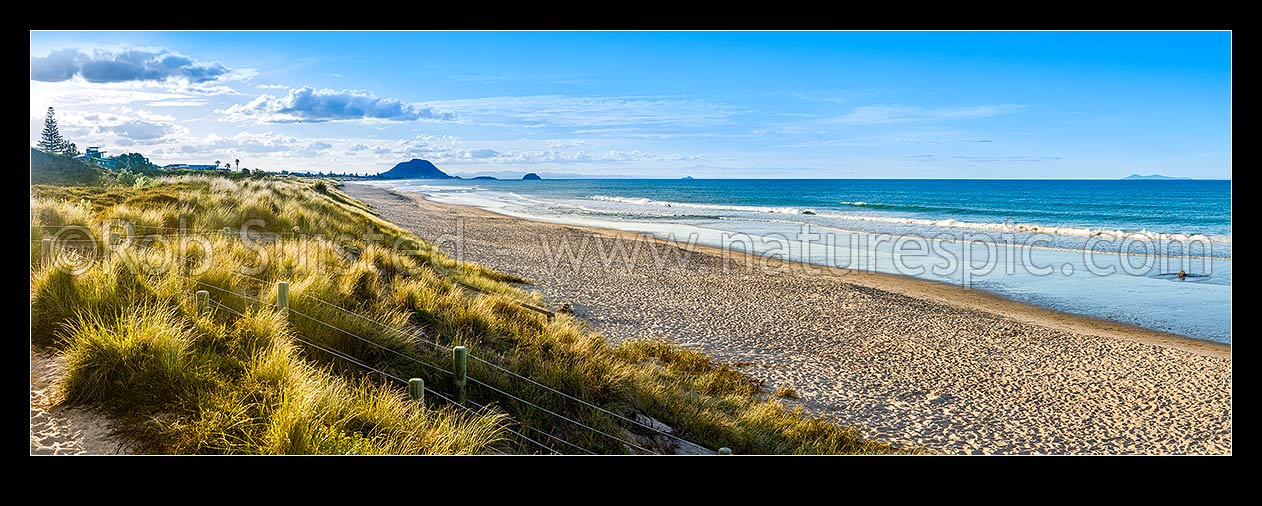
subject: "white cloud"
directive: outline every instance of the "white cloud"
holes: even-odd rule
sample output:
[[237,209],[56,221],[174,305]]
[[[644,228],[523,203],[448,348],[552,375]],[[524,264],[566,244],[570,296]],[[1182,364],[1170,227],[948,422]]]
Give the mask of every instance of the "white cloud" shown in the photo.
[[262,133],[240,132],[230,137],[225,137],[212,134],[198,141],[194,141],[188,144],[203,151],[214,152],[220,152],[239,151],[256,154],[267,153],[283,153],[300,147],[304,141],[295,137],[276,134],[268,132]]
[[243,167],[256,167],[263,165],[276,169],[295,166],[295,162],[306,159],[317,161],[331,150],[334,145],[326,140],[305,139],[268,132],[239,132],[231,136],[212,134],[201,137],[185,137],[165,142],[151,150],[155,159],[160,159],[165,163],[209,163],[214,160],[242,159]]
[[574,130],[572,134],[596,137],[602,137],[632,139],[670,140],[685,138],[728,138],[749,137],[756,134],[738,134],[707,131],[675,132],[664,131],[669,126],[663,125],[640,127],[594,128],[582,128]]
[[520,127],[604,127],[638,125],[681,127],[705,126],[729,123],[734,116],[744,113],[741,109],[725,104],[699,99],[662,98],[656,97],[574,97],[549,95],[543,96],[495,97],[427,102],[430,106],[458,114],[462,123]]
[[198,96],[185,92],[174,92],[171,87],[138,82],[98,84],[88,83],[79,78],[68,81],[55,83],[34,81],[30,81],[31,118],[42,118],[48,106],[83,109],[98,106],[104,106],[145,103],[202,101]]
[[1013,113],[1023,108],[1023,105],[1003,104],[965,107],[951,107],[929,108],[906,106],[879,105],[858,107],[848,114],[835,118],[832,122],[848,125],[869,125],[895,123],[941,121],[985,118]]
[[1035,163],[1062,160],[1060,156],[1040,156],[1038,157],[1026,155],[990,156],[954,156],[953,158],[970,162],[979,163],[1000,163],[1023,162],[1033,162]]
[[232,71],[219,62],[200,61],[166,48],[152,47],[121,46],[116,48],[98,48],[87,50],[72,48],[54,50],[46,56],[31,56],[30,61],[31,80],[53,82],[67,81],[78,77],[92,83],[110,83],[140,81],[178,81],[186,83],[205,83],[224,79],[231,76]]
[[554,149],[574,147],[585,145],[587,141],[580,139],[554,139],[552,140],[544,140],[544,145],[548,148]]
[[557,164],[594,163],[610,163],[644,161],[669,161],[674,162],[703,160],[702,156],[673,154],[664,155],[636,150],[597,150],[567,149],[584,145],[586,141],[532,141],[524,139],[518,142],[528,144],[544,144],[543,149],[527,149],[511,147],[467,146],[460,139],[447,135],[440,136],[422,135],[412,139],[392,141],[369,139],[359,139],[344,150],[346,154],[371,155],[377,163],[393,163],[412,158],[422,158],[437,163]]
[[172,99],[170,100],[163,100],[148,102],[146,105],[150,107],[198,107],[208,105],[204,100],[190,100]]
[[89,139],[93,145],[111,142],[129,145],[138,144],[151,144],[188,135],[188,128],[175,123],[175,118],[142,110],[133,110],[122,106],[110,112],[85,112],[71,111],[59,115],[59,122],[64,134],[73,141],[77,139]]
[[247,103],[234,105],[215,112],[226,114],[232,119],[238,121],[253,120],[259,123],[287,123],[320,122],[346,120],[377,120],[400,121],[427,120],[454,120],[454,115],[448,112],[437,112],[432,108],[409,103],[393,98],[380,98],[368,91],[320,89],[305,86],[301,88],[290,89],[285,96],[262,95]]

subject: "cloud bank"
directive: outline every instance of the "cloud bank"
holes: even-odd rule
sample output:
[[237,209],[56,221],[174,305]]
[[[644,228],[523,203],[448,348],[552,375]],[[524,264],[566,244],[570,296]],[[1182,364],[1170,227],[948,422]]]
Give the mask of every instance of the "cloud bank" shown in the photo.
[[72,141],[78,142],[82,145],[99,144],[103,137],[113,136],[113,141],[124,145],[145,144],[167,141],[188,135],[187,128],[175,123],[173,117],[142,110],[133,110],[126,108],[119,108],[112,112],[97,112],[83,113],[75,112],[63,113],[60,118],[63,134]]
[[91,83],[112,83],[142,81],[181,81],[189,83],[204,83],[222,79],[230,75],[231,70],[219,62],[197,61],[190,57],[165,48],[131,47],[117,50],[95,49],[90,52],[71,48],[52,51],[48,56],[31,56],[30,62],[32,81],[57,82],[70,80],[77,76]]
[[226,114],[233,120],[242,121],[252,120],[261,123],[310,123],[334,121],[357,120],[411,121],[420,120],[454,120],[456,114],[436,111],[432,108],[408,103],[398,99],[377,97],[369,91],[320,89],[305,86],[300,88],[290,89],[285,96],[262,95],[247,103],[234,105],[218,112]]
[[[343,148],[345,152],[357,156],[370,154],[379,163],[393,163],[411,158],[424,158],[436,163],[504,163],[550,164],[605,163],[651,161],[684,162],[704,160],[705,156],[646,152],[638,150],[601,149],[583,150],[564,149],[582,146],[583,142],[566,142],[562,140],[551,140],[543,143],[543,149],[533,149],[518,147],[512,145],[494,148],[487,146],[466,146],[461,139],[448,135],[431,135],[425,134],[412,139],[403,139],[392,141],[373,139],[357,139],[355,144]],[[557,143],[566,143],[565,148],[558,148]]]

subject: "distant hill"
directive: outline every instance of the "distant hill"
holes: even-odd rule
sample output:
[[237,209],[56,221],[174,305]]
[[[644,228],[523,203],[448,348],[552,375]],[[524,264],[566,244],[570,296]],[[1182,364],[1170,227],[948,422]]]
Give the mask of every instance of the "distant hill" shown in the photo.
[[[497,180],[498,178],[491,176],[475,176],[477,177],[467,178],[470,180]],[[457,177],[459,176],[454,176]]]
[[527,173],[521,178],[524,180],[541,180],[542,178],[536,174],[534,173]]
[[70,185],[99,185],[107,171],[99,167],[66,157],[51,155],[31,147],[30,153],[31,163],[31,184]]
[[421,159],[413,159],[409,161],[400,163],[391,169],[376,176],[379,179],[455,179],[455,177],[449,175],[440,170],[429,161]]
[[1122,178],[1122,180],[1188,180],[1193,179],[1188,177],[1175,177],[1156,174],[1146,175],[1132,174],[1132,175]]

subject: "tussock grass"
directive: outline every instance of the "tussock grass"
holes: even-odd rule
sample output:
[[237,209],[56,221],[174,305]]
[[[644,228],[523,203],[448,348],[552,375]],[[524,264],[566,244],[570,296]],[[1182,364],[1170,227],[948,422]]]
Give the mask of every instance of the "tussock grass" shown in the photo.
[[[156,186],[137,189],[85,189],[69,187],[32,187],[32,239],[40,238],[50,226],[76,224],[95,229],[120,219],[135,222],[138,234],[168,233],[180,226],[190,230],[238,229],[252,219],[251,231],[284,239],[257,243],[212,234],[188,248],[194,282],[181,277],[174,266],[152,268],[138,248],[110,257],[75,275],[32,261],[32,340],[37,344],[57,347],[71,360],[66,386],[70,401],[100,403],[126,421],[120,431],[145,445],[146,451],[172,453],[482,453],[491,450],[532,451],[501,428],[510,420],[542,430],[599,453],[626,453],[629,447],[471,382],[469,398],[490,407],[473,414],[453,409],[432,395],[422,407],[407,399],[403,387],[302,343],[297,338],[334,348],[398,377],[421,377],[438,392],[451,392],[449,346],[466,345],[473,355],[627,417],[645,414],[673,427],[674,433],[712,448],[727,446],[740,453],[883,453],[893,449],[862,438],[858,432],[786,407],[754,380],[701,354],[660,340],[632,340],[613,346],[573,316],[562,314],[550,319],[518,303],[544,304],[539,296],[520,287],[526,280],[451,259],[433,246],[382,220],[330,183],[291,178],[237,179],[191,175],[160,179]],[[605,413],[580,405],[476,360],[469,361],[469,377],[641,446],[670,452],[664,442]],[[274,303],[277,280],[290,281],[291,314],[285,315],[252,302]],[[228,308],[197,315],[190,294],[203,287]],[[356,312],[396,331],[329,307],[316,299]],[[300,314],[337,326],[340,330],[308,320]]]
[[800,398],[795,389],[791,384],[784,384],[777,387],[775,394],[775,396],[781,398],[796,399]]
[[75,402],[108,402],[118,407],[142,404],[161,406],[176,401],[212,384],[214,380],[205,361],[207,357],[195,355],[191,349],[194,339],[191,329],[176,315],[175,308],[147,304],[113,313],[80,312],[72,323],[66,325],[68,347],[63,351],[68,360],[64,389],[68,400]]

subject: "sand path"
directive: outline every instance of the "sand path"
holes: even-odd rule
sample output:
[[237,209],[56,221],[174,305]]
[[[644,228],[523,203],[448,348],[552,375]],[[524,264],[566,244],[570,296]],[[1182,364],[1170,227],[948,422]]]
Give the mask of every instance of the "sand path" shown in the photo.
[[127,445],[110,436],[109,418],[88,409],[60,405],[59,382],[64,373],[62,360],[54,355],[33,349],[31,353],[31,440],[30,453],[34,455],[112,455],[132,453]]

